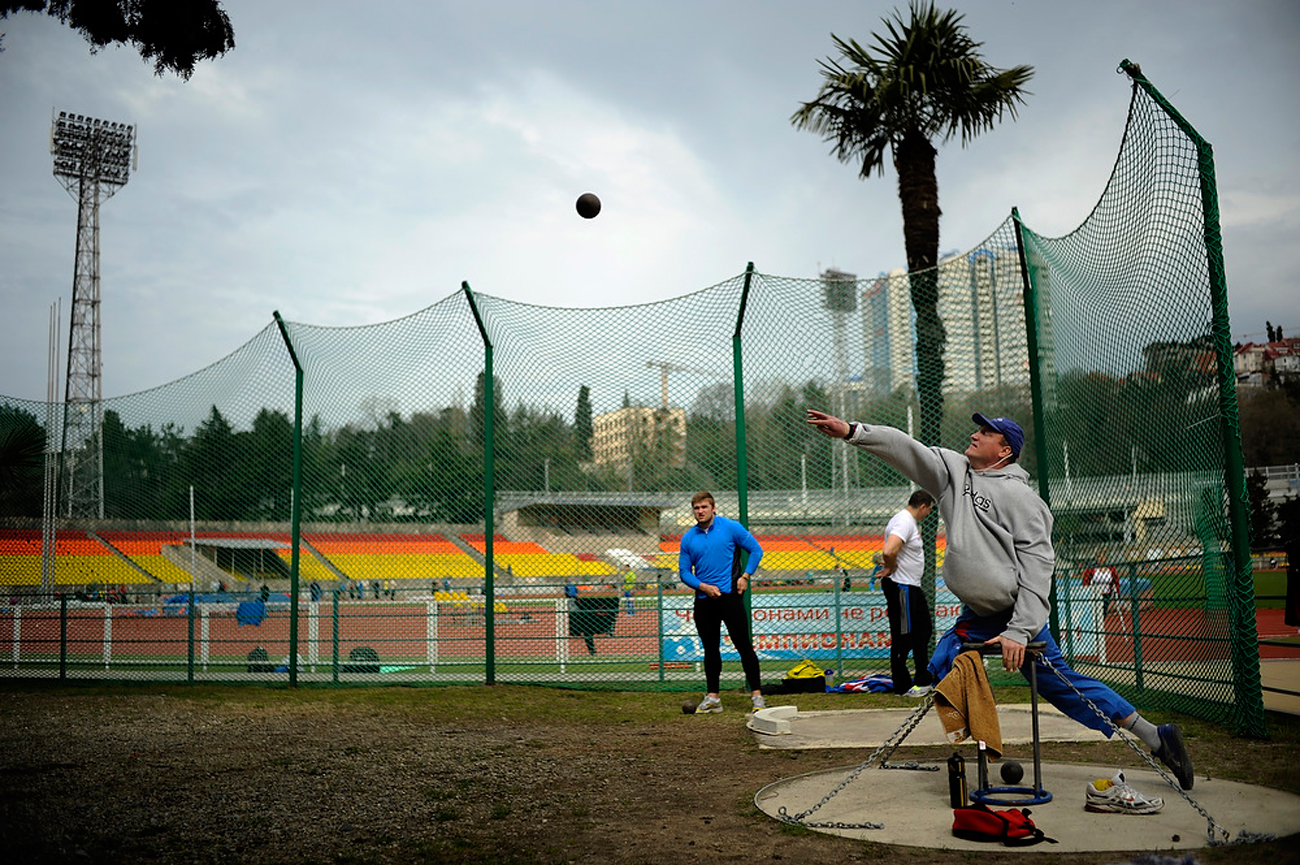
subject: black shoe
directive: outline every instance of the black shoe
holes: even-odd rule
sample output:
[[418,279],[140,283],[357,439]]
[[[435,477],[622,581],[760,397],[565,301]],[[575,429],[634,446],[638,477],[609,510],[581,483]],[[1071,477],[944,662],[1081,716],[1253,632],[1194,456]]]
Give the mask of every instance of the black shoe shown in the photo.
[[1160,748],[1153,752],[1173,773],[1184,790],[1192,790],[1194,782],[1194,773],[1192,761],[1185,747],[1181,730],[1177,724],[1171,723],[1158,726],[1157,730],[1160,741]]

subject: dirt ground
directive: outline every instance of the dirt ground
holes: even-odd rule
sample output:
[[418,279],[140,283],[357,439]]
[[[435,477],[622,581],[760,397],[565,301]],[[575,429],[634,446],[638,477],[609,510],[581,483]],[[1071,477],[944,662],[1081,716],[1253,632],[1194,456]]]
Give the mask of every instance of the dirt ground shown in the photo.
[[[327,690],[193,687],[58,687],[0,684],[0,852],[0,860],[17,863],[665,863],[786,862],[807,865],[898,859],[918,865],[967,863],[970,855],[862,842],[781,825],[757,810],[751,800],[758,789],[783,777],[862,762],[867,751],[760,751],[737,710],[707,717],[680,714],[683,694],[603,693],[516,687]],[[1185,725],[1201,770],[1299,792],[1300,722],[1265,741],[1236,739],[1221,728],[1188,719]],[[1300,862],[1300,837],[1260,845],[1203,849],[1195,862]],[[978,862],[1125,863],[1133,855],[1005,852],[993,846]],[[1047,759],[1090,761],[1095,744],[1045,744]],[[919,748],[906,756],[945,757],[948,750]]]

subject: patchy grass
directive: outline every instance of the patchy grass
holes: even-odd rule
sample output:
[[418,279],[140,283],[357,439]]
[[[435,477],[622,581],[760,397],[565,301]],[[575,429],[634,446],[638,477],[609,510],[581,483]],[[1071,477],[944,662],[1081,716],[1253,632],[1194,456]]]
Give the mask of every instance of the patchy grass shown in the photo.
[[[838,767],[866,757],[858,751],[761,751],[735,712],[696,718],[680,713],[680,694],[567,690],[517,686],[421,688],[309,689],[192,686],[64,686],[0,682],[0,844],[13,862],[432,863],[560,863],[794,862],[819,865],[901,859],[919,865],[1122,862],[1127,856],[1008,852],[970,853],[894,847],[821,834],[773,821],[753,806],[753,793],[776,779]],[[1200,772],[1300,793],[1300,718],[1273,714],[1267,740],[1242,740],[1220,726],[1179,716]],[[1196,851],[1200,864],[1295,862],[1300,846],[1294,838],[1269,844]],[[798,699],[805,710],[915,706],[915,702],[886,695],[806,694]],[[1093,762],[1114,759],[1114,749],[1100,743],[1044,743],[1047,760]],[[943,759],[950,747],[903,747],[908,759]],[[1025,688],[998,688],[1004,701],[1028,695]]]

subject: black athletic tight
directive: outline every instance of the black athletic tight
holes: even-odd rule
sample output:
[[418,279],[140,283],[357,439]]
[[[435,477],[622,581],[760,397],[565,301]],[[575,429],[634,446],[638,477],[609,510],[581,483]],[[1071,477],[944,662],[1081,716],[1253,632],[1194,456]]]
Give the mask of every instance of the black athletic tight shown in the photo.
[[703,647],[707,693],[718,693],[722,666],[720,646],[721,625],[725,624],[733,646],[739,654],[749,689],[753,691],[761,689],[761,674],[759,662],[751,641],[749,619],[744,606],[742,594],[730,593],[716,598],[696,596],[694,604],[694,612],[696,628]]

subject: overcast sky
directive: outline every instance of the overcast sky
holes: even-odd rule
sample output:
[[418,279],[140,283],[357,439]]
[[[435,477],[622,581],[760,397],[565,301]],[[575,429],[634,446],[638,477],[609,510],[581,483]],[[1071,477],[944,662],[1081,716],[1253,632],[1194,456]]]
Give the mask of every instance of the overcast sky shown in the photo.
[[[691,293],[741,273],[750,260],[762,274],[812,278],[829,266],[867,276],[905,265],[895,175],[860,180],[816,135],[792,128],[788,118],[820,85],[817,61],[833,53],[832,34],[865,42],[897,4],[872,0],[799,2],[748,0],[394,2],[223,0],[235,31],[236,49],[199,67],[190,82],[159,76],[129,48],[92,53],[81,37],[47,18],[20,14],[0,23],[0,218],[0,396],[45,399],[50,306],[62,297],[60,376],[65,362],[75,245],[76,202],[53,176],[48,144],[52,108],[137,125],[139,168],[101,211],[103,394],[115,397],[164,384],[219,360],[268,326],[276,309],[288,320],[334,327],[382,322],[408,315],[457,292],[464,279],[479,293],[545,306],[598,307],[645,303]],[[940,149],[941,249],[973,248],[1017,207],[1031,229],[1055,237],[1082,222],[1103,190],[1119,147],[1130,91],[1118,62],[1131,58],[1215,148],[1233,329],[1237,339],[1262,339],[1266,319],[1300,336],[1300,51],[1300,7],[1292,0],[1089,0],[971,0],[955,4],[992,66],[1033,65],[1032,94],[1018,116],[964,149],[954,142]],[[602,197],[603,213],[590,222],[575,215],[574,199],[586,190]]]

